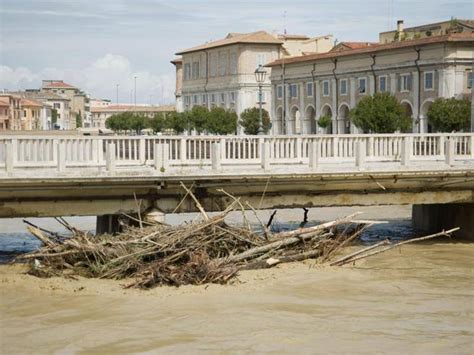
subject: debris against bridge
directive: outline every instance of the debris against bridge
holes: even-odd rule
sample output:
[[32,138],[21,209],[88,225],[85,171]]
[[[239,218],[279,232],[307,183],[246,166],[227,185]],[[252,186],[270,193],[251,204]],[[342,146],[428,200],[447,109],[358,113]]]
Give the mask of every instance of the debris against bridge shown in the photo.
[[[192,194],[203,218],[194,222],[177,226],[159,224],[142,227],[132,227],[117,235],[93,235],[75,228],[62,219],[58,219],[71,231],[72,236],[66,237],[55,234],[30,225],[29,229],[32,234],[43,242],[43,247],[37,251],[18,257],[29,262],[31,274],[42,277],[59,276],[73,277],[78,276],[130,280],[126,287],[150,288],[160,285],[172,285],[177,286],[189,284],[226,283],[235,278],[240,270],[267,268],[283,263],[308,259],[314,259],[318,262],[329,262],[346,245],[357,238],[373,221],[354,220],[355,214],[341,219],[310,227],[276,233],[272,233],[262,224],[263,233],[253,231],[247,222],[243,227],[231,226],[224,221],[230,211],[244,208],[237,198],[226,210],[214,217],[209,217]],[[377,246],[333,262],[334,265],[341,265],[373,254],[376,247],[391,248],[384,246],[391,242],[385,241]]]

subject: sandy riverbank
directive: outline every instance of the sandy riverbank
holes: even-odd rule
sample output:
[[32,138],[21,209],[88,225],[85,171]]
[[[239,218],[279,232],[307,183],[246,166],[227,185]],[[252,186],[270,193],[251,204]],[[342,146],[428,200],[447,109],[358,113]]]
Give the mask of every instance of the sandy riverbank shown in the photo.
[[470,354],[474,349],[474,244],[437,242],[423,245],[412,245],[359,263],[354,267],[314,267],[313,263],[294,263],[267,270],[242,272],[234,285],[185,286],[180,288],[164,287],[148,291],[125,290],[120,286],[125,282],[106,280],[88,280],[40,279],[23,274],[22,266],[0,266],[1,298],[1,353],[57,353],[204,352],[309,352],[316,353],[339,352],[444,353]]

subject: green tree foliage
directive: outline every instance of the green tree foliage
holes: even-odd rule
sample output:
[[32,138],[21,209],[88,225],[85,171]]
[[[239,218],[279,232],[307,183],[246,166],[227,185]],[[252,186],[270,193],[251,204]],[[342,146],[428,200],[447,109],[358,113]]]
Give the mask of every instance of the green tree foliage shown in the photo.
[[76,112],[76,126],[77,128],[81,128],[82,126],[82,117],[81,112],[80,110],[77,114]]
[[215,134],[234,134],[236,130],[237,126],[237,115],[235,112],[219,107],[215,107],[210,110],[206,126],[206,130],[210,133]]
[[200,106],[194,106],[190,112],[188,116],[189,123],[191,128],[195,129],[198,133],[204,132],[208,127],[209,111],[206,107]]
[[53,109],[55,108],[51,109],[51,118],[52,128],[54,129],[57,122],[58,116],[57,109]]
[[353,123],[354,124],[365,132],[382,133],[393,133],[396,131],[408,131],[411,125],[411,118],[408,117],[403,107],[394,96],[386,92],[378,93],[372,96],[367,96],[360,100],[356,107],[350,111],[350,117]]
[[471,110],[471,102],[467,99],[463,99],[459,100],[454,98],[444,99],[446,98],[437,98],[430,107],[427,113],[428,120],[435,129],[440,132],[465,131],[469,131]]
[[[259,129],[259,125],[260,115],[259,108],[248,108],[242,112],[241,115],[240,125],[244,128],[244,134],[254,135],[258,134]],[[270,117],[268,111],[262,108],[262,129],[265,134],[270,130],[271,126]]]
[[148,120],[147,125],[148,128],[152,129],[153,133],[157,134],[155,133],[161,132],[165,129],[166,119],[165,113],[156,113],[153,117]]
[[324,128],[322,129],[326,128],[330,126],[332,122],[332,120],[330,116],[326,114],[321,116],[320,117],[317,123],[319,127]]
[[166,116],[164,128],[174,130],[175,134],[179,134],[185,131],[189,126],[189,114],[186,112],[182,113],[172,112]]
[[121,132],[128,131],[132,129],[132,123],[134,116],[134,114],[130,112],[125,112],[123,113],[117,114],[110,116],[112,117],[107,118],[106,123],[105,121],[106,128],[110,129],[116,132]]
[[141,134],[141,131],[146,128],[147,128],[147,117],[141,114],[132,114],[131,118],[130,119],[130,128],[136,132],[137,134]]

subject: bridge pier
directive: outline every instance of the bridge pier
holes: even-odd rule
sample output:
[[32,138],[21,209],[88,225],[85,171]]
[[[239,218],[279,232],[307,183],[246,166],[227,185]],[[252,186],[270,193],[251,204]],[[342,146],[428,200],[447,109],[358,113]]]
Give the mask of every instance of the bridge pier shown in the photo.
[[96,234],[112,234],[120,232],[119,215],[113,214],[107,214],[109,215],[105,215],[97,216],[96,227]]
[[474,204],[466,203],[464,204],[431,204],[413,205],[412,212],[412,219],[413,227],[428,233],[435,233],[442,230],[446,230],[457,227],[462,229],[455,234],[455,236],[462,238],[474,240]]

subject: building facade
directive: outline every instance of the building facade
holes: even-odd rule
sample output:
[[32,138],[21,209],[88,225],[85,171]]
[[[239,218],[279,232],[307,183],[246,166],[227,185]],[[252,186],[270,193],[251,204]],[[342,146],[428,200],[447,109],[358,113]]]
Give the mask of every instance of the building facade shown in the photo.
[[3,130],[21,130],[21,97],[17,95],[12,94],[0,94],[0,128]]
[[[470,32],[459,33],[367,46],[357,49],[337,50],[322,54],[308,55],[278,60],[270,63],[273,98],[272,107],[272,134],[361,133],[350,121],[349,112],[363,97],[379,92],[389,92],[396,96],[412,119],[412,132],[426,133],[432,130],[427,119],[426,114],[432,102],[438,97],[455,98],[470,97],[473,77],[472,71],[473,63],[474,34]],[[323,130],[317,123],[321,116],[330,116],[332,125]]]
[[111,105],[98,107],[96,106],[91,108],[92,124],[91,128],[102,129],[106,129],[106,120],[113,115],[127,112],[131,112],[144,115],[151,118],[158,113],[169,113],[175,111],[175,107],[172,105],[155,106],[143,105],[125,105],[123,104],[115,105]]
[[78,122],[82,127],[83,123],[90,124],[91,120],[90,109],[90,99],[83,91],[61,80],[43,80],[41,91],[47,93],[53,93],[62,97],[68,100],[68,104],[69,112],[66,118],[62,119],[63,124],[60,129],[76,129]]
[[[332,47],[332,36],[326,36],[311,39],[305,36],[292,36],[288,35],[280,36],[272,35],[264,31],[243,34],[239,33],[230,33],[223,39],[211,42],[176,53],[182,57],[181,63],[174,63],[177,70],[177,86],[176,95],[183,101],[177,104],[177,109],[185,111],[191,110],[193,106],[200,105],[208,108],[219,107],[234,111],[240,116],[241,112],[248,108],[258,107],[261,99],[263,108],[270,112],[271,104],[271,82],[268,74],[262,85],[262,98],[259,94],[259,85],[256,81],[254,72],[260,66],[283,57],[301,54],[305,52],[326,51]],[[182,82],[178,82],[181,74]]]

